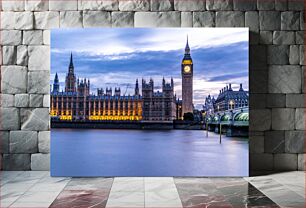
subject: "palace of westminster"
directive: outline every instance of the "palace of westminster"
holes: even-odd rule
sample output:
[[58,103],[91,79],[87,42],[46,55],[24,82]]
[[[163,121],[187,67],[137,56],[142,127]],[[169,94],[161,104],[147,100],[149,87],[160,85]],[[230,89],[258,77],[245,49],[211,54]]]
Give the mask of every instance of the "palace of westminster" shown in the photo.
[[[162,91],[154,91],[154,79],[147,81],[143,79],[141,84],[142,86],[141,95],[137,79],[135,85],[134,95],[122,95],[120,88],[115,88],[113,95],[112,88],[98,89],[96,95],[90,93],[90,80],[76,78],[74,71],[73,58],[71,54],[69,67],[65,82],[65,90],[61,92],[57,72],[54,79],[53,88],[51,92],[51,110],[50,114],[53,119],[68,120],[91,120],[110,121],[114,120],[147,121],[153,122],[158,121],[166,122],[176,120],[182,120],[185,113],[194,112],[193,101],[193,62],[190,53],[190,49],[187,38],[184,57],[181,64],[182,86],[182,100],[177,99],[174,90],[174,85],[173,78],[168,84],[163,78],[162,85]],[[219,106],[222,106],[222,110],[230,109],[230,104],[225,93],[230,94],[233,99],[238,98],[241,102],[238,106],[248,106],[248,98],[247,93],[243,90],[241,86],[239,91],[233,91],[231,88],[227,90],[225,88],[221,90],[217,99],[210,100],[206,99],[204,110],[218,107],[215,111],[220,110]]]

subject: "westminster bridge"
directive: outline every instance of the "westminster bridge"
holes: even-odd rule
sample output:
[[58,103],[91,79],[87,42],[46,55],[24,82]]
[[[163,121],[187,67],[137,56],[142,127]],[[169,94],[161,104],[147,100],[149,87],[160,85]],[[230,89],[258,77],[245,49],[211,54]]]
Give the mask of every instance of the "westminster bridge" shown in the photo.
[[226,136],[248,136],[249,118],[249,109],[248,107],[244,107],[242,108],[238,108],[230,110],[220,112],[216,112],[209,115],[205,116],[204,123],[204,128],[209,131],[214,131],[212,132],[219,133],[226,134]]

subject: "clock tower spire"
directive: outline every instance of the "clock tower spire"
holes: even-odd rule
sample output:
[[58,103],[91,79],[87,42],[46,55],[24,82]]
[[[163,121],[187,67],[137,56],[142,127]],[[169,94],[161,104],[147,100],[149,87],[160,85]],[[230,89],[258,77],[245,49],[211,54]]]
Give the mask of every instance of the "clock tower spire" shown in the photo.
[[193,62],[190,53],[190,49],[188,39],[188,35],[187,38],[187,42],[186,42],[184,58],[183,58],[181,66],[182,84],[182,115],[189,112],[193,113]]

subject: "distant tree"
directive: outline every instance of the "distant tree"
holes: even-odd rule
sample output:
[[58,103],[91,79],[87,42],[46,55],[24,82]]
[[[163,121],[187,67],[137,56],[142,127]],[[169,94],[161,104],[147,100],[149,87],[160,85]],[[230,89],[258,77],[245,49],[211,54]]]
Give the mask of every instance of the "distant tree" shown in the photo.
[[189,121],[194,121],[194,117],[193,113],[189,112],[188,113],[184,113],[184,117],[183,115],[184,120]]

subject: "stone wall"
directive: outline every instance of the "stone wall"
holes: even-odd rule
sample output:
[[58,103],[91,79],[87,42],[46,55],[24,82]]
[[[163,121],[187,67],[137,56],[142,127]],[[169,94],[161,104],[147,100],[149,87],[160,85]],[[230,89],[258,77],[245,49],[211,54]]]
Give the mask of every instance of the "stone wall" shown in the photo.
[[4,170],[49,170],[50,133],[49,114],[50,33],[49,28],[109,27],[250,27],[250,33],[250,133],[250,171],[291,170],[304,170],[304,136],[305,132],[304,113],[304,0],[124,0],[2,0],[1,23],[1,112],[1,149],[2,165]]

